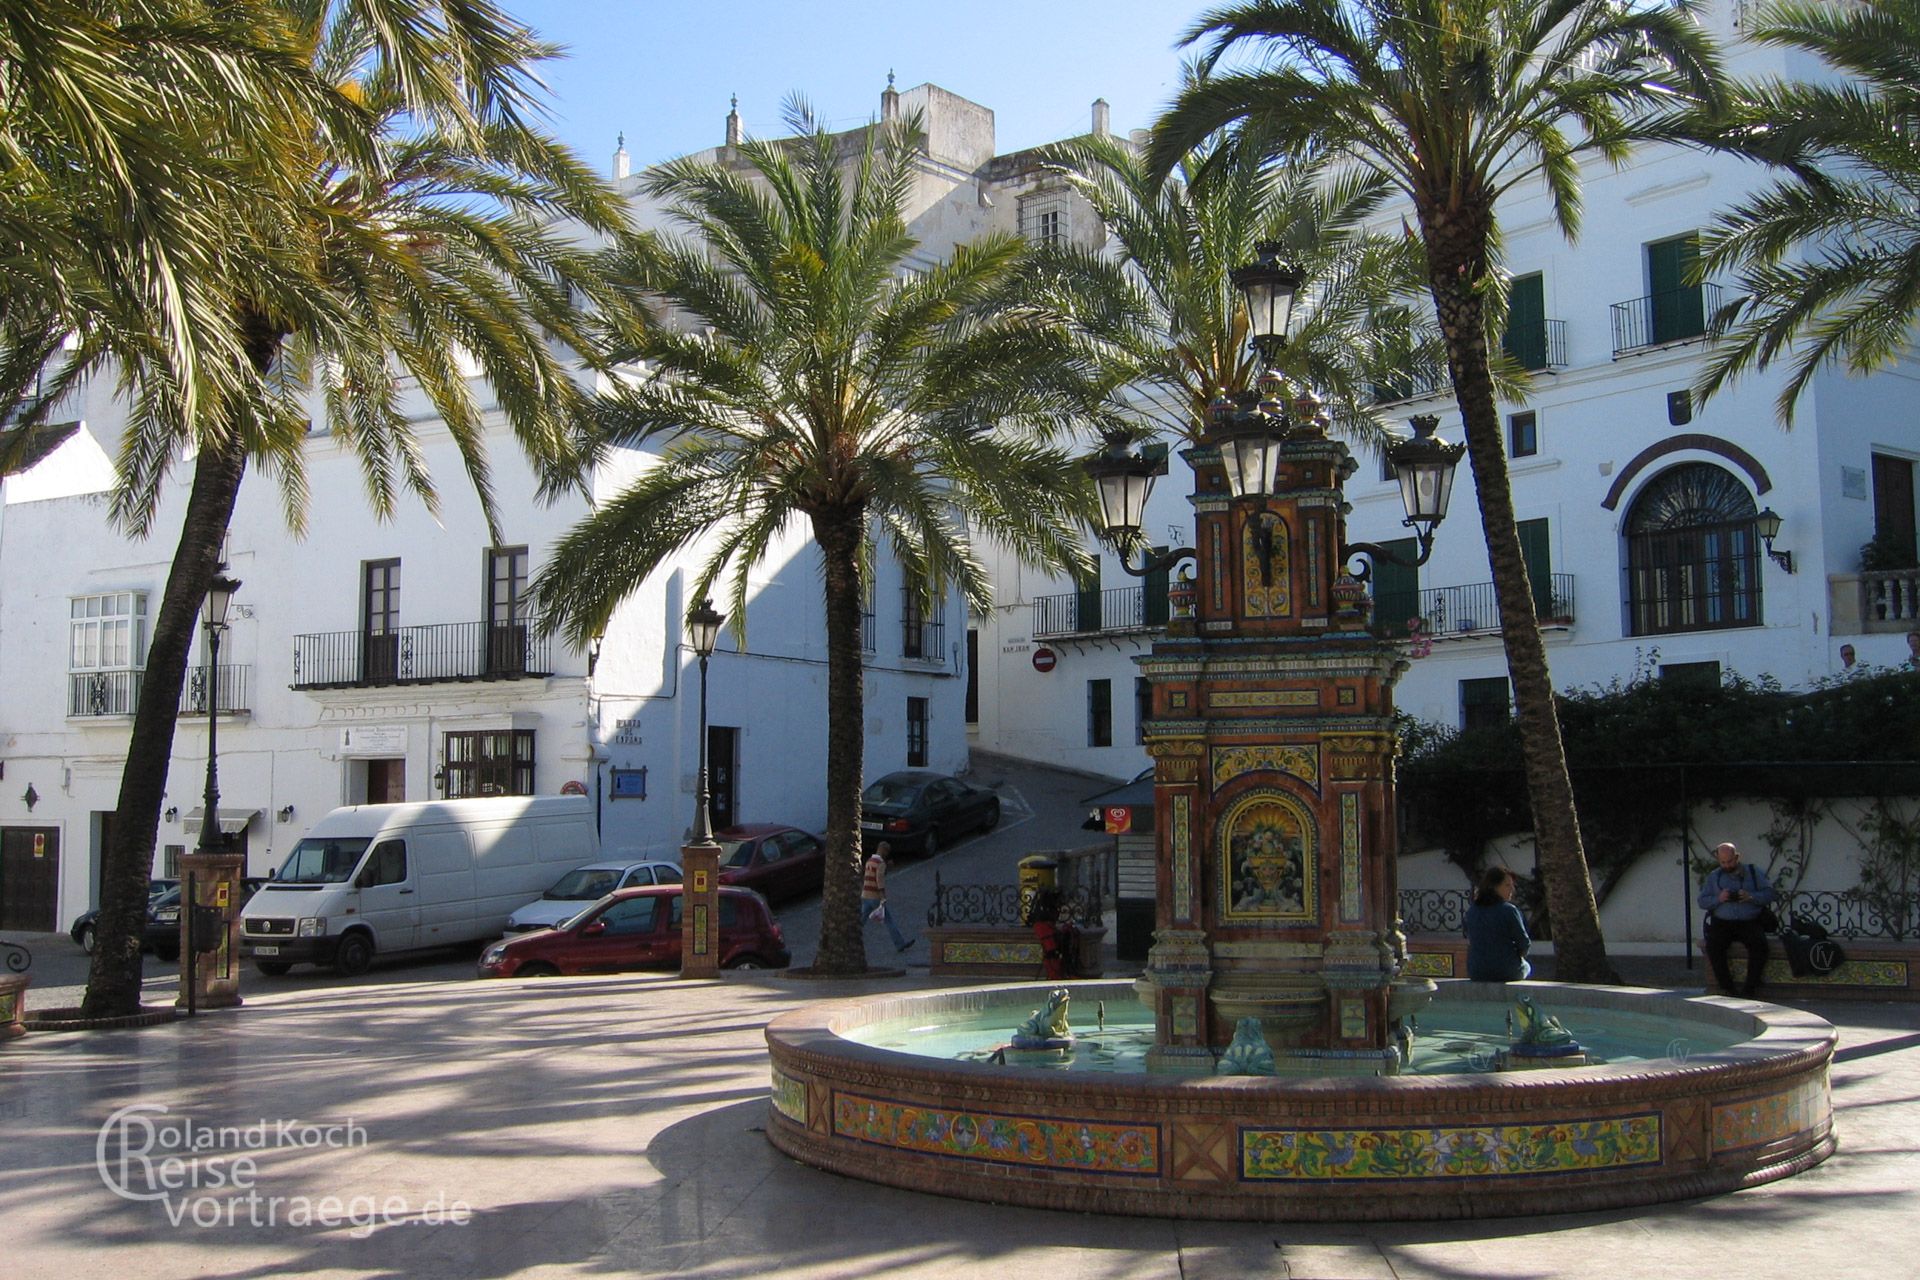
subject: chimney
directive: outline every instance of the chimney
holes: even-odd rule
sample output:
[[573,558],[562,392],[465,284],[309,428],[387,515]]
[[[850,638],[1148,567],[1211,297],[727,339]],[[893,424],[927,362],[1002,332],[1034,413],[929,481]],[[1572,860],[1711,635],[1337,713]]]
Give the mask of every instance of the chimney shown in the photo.
[[887,75],[887,86],[881,97],[881,117],[883,121],[897,120],[899,116],[899,95],[894,86],[895,76],[891,68]]
[[1094,100],[1092,107],[1092,132],[1095,136],[1104,138],[1110,134],[1110,106],[1104,98]]
[[731,97],[731,108],[726,120],[726,146],[735,147],[740,145],[744,139],[743,129],[737,107],[738,101],[737,94]]
[[620,133],[617,139],[617,148],[612,158],[611,175],[615,181],[626,179],[630,173],[630,156],[624,146],[624,133]]

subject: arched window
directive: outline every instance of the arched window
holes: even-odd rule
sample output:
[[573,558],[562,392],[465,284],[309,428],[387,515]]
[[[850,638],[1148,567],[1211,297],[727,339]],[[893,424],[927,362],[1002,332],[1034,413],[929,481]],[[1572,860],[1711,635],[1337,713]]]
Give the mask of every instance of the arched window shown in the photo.
[[1761,592],[1754,498],[1742,482],[1729,472],[1709,463],[1695,462],[1673,467],[1652,480],[1632,505],[1625,523],[1627,543],[1627,592],[1631,634],[1642,635],[1761,625]]

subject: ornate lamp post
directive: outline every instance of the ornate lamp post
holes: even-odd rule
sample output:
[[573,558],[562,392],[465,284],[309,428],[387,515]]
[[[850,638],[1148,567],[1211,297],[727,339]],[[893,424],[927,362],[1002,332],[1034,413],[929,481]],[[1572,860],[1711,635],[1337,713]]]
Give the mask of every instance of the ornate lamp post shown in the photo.
[[[1346,542],[1343,484],[1356,465],[1313,394],[1291,387],[1278,370],[1302,277],[1264,244],[1258,262],[1231,273],[1246,302],[1250,341],[1263,367],[1252,388],[1214,400],[1205,437],[1184,455],[1195,471],[1196,540],[1133,574],[1191,558],[1199,576],[1182,582],[1165,638],[1138,662],[1153,691],[1146,746],[1154,759],[1159,875],[1154,940],[1146,974],[1156,1018],[1156,1063],[1205,1071],[1242,1022],[1253,1018],[1283,1066],[1376,1073],[1397,1070],[1411,1044],[1406,1015],[1430,997],[1432,983],[1400,974],[1405,942],[1398,933],[1392,782],[1392,684],[1404,660],[1398,646],[1371,633],[1364,568],[1348,573],[1349,557],[1387,555],[1379,546]],[[1427,418],[1388,452],[1425,562],[1464,447],[1443,444]],[[1112,443],[1087,465],[1100,487],[1105,536],[1123,551],[1139,544],[1150,485],[1165,467]]]
[[713,977],[718,975],[719,863],[720,850],[712,835],[707,754],[707,716],[708,666],[725,616],[712,609],[711,600],[702,600],[687,616],[688,642],[700,661],[697,804],[690,842],[682,849],[683,897],[681,973],[683,977]]
[[204,1008],[239,1005],[236,924],[237,885],[242,872],[242,858],[234,853],[220,823],[217,771],[217,734],[219,687],[219,647],[231,601],[241,584],[217,570],[202,606],[208,653],[205,692],[207,702],[208,752],[201,828],[195,852],[181,857],[183,884],[180,917],[181,990],[177,1003],[192,1013]]

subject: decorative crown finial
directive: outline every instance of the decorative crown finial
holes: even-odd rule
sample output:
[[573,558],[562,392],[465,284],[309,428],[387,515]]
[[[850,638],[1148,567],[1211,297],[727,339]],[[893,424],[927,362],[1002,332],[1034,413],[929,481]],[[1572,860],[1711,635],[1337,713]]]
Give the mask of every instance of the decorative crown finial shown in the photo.
[[730,102],[730,106],[733,111],[737,113],[738,101],[737,93],[731,96]]
[[894,69],[890,68],[887,74],[887,82],[890,89],[894,87],[895,77]]
[[624,149],[624,133],[623,131],[617,134],[617,149]]

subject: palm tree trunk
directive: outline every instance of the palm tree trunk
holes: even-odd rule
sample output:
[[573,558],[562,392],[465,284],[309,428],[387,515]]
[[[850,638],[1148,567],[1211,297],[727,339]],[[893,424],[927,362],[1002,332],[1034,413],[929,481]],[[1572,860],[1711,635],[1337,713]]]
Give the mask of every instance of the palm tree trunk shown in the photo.
[[[102,861],[101,903],[96,925],[96,944],[81,1010],[88,1017],[115,1017],[138,1011],[141,993],[141,941],[159,817],[167,783],[180,700],[196,620],[215,572],[248,461],[247,443],[237,430],[220,441],[204,443],[197,457],[192,487],[159,611],[154,619],[109,844]],[[241,316],[241,340],[255,372],[269,372],[287,331],[257,311]],[[202,822],[217,822],[216,814],[205,814]]]
[[1566,981],[1606,983],[1619,981],[1608,960],[1580,830],[1550,675],[1516,523],[1486,339],[1483,293],[1490,223],[1453,213],[1429,216],[1438,201],[1421,209],[1436,313],[1444,335],[1457,404],[1461,411],[1498,605],[1534,824],[1534,832],[1553,928],[1555,978]]
[[860,636],[860,549],[865,515],[862,511],[813,514],[814,533],[824,562],[824,590],[828,643],[826,864],[822,898],[821,935],[813,969],[818,973],[859,974],[867,969],[859,901],[861,881],[859,825],[864,743],[864,707]]
[[142,971],[140,951],[157,828],[166,788],[180,699],[197,617],[219,562],[219,554],[246,467],[245,443],[230,441],[220,446],[203,448],[196,461],[192,488],[160,608],[154,619],[109,844],[103,859],[100,909],[83,1010],[87,1017],[114,1017],[136,1012],[140,1004]]

